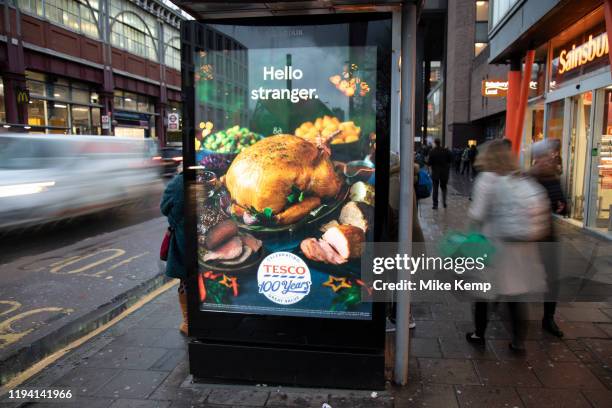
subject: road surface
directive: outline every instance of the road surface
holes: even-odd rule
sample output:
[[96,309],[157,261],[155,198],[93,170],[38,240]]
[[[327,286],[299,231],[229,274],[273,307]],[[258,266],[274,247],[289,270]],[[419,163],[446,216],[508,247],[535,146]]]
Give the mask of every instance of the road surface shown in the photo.
[[58,331],[70,324],[84,322],[92,315],[109,306],[109,302],[127,292],[133,293],[162,272],[164,265],[159,259],[159,246],[166,227],[166,219],[159,214],[160,193],[143,202],[126,209],[112,211],[85,217],[55,226],[0,237],[0,368],[7,370],[9,357],[14,360],[16,353],[31,353],[46,354],[44,348],[52,347]]

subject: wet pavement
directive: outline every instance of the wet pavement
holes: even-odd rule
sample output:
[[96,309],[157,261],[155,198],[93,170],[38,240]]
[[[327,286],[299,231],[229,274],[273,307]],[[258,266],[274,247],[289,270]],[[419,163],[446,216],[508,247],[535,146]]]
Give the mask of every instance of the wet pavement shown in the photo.
[[[76,399],[59,406],[98,407],[321,407],[325,403],[333,408],[356,407],[426,407],[442,408],[495,407],[543,408],[580,407],[600,408],[612,406],[612,303],[559,303],[557,320],[566,337],[560,340],[543,332],[541,328],[542,307],[539,303],[530,305],[526,353],[519,356],[508,349],[509,333],[502,306],[492,312],[485,348],[475,348],[465,342],[464,333],[473,328],[470,304],[457,302],[451,295],[430,302],[413,304],[412,309],[417,325],[411,337],[409,384],[402,388],[389,385],[386,391],[377,393],[335,390],[196,384],[190,381],[186,352],[186,341],[177,330],[180,315],[174,287],[125,319],[58,360],[20,387],[71,387],[77,395]],[[447,209],[431,210],[431,199],[421,202],[419,218],[428,241],[438,240],[447,230],[462,227],[469,202],[466,189],[470,183],[453,180]],[[573,228],[561,230],[562,238],[580,242],[597,238]]]

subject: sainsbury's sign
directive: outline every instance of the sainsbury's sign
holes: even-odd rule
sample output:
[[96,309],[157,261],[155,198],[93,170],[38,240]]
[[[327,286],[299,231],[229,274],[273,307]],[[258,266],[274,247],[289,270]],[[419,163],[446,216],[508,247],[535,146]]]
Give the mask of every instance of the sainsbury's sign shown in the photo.
[[580,67],[588,63],[596,60],[608,54],[609,52],[609,46],[606,31],[596,36],[590,35],[587,41],[579,45],[573,44],[571,49],[562,49],[559,54],[558,74],[563,74]]
[[[508,87],[508,81],[504,80],[483,80],[482,83],[481,92],[482,96],[487,97],[504,97],[507,95]],[[533,90],[537,89],[537,81],[530,81],[529,87]]]

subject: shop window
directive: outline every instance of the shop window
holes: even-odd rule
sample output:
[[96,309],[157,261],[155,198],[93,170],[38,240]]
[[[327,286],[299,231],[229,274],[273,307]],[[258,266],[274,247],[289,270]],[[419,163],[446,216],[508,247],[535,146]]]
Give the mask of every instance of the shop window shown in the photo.
[[90,94],[89,90],[86,90],[77,88],[73,88],[72,90],[71,101],[79,103],[83,103],[86,104],[90,102]]
[[92,129],[92,133],[95,134],[100,135],[101,133],[101,117],[100,119],[101,113],[100,108],[92,108],[91,111],[91,116],[92,120],[91,123]]
[[123,108],[123,98],[120,93],[115,92],[114,99],[114,109]]
[[5,123],[6,123],[6,113],[4,95],[4,87],[3,82],[0,78],[0,122]]
[[151,112],[153,111],[152,106],[148,97],[140,95],[139,95],[137,100],[138,102],[137,108],[136,110],[140,112]]
[[26,80],[26,85],[30,93],[30,95],[42,96],[46,96],[46,88],[44,83],[42,82],[31,80]]
[[[603,92],[603,111],[601,127],[596,126],[596,131],[593,147],[592,158],[595,162],[591,176],[591,187],[590,206],[588,218],[590,227],[597,229],[608,234],[612,234],[612,220],[610,216],[612,212],[612,89],[605,89]],[[602,109],[601,104],[598,103],[597,110]]]
[[90,125],[89,112],[89,107],[83,106],[77,106],[73,105],[71,108],[72,133],[77,134],[87,134],[91,133]]
[[136,94],[129,93],[125,92],[127,93],[124,93],[123,102],[123,108],[127,109],[128,110],[134,110],[134,111],[138,110],[138,102],[137,98],[138,98]]
[[68,107],[66,104],[54,102],[48,102],[47,111],[47,121],[49,127],[55,127],[68,128]]
[[563,130],[564,108],[564,100],[559,100],[548,105],[547,122],[547,138],[553,139],[557,139],[561,140],[563,137]]
[[46,95],[50,98],[62,100],[70,100],[70,89],[68,86],[60,85],[53,83],[47,83],[46,86],[47,90]]
[[28,105],[28,125],[33,126],[46,126],[45,104],[46,102],[42,100],[31,99]]

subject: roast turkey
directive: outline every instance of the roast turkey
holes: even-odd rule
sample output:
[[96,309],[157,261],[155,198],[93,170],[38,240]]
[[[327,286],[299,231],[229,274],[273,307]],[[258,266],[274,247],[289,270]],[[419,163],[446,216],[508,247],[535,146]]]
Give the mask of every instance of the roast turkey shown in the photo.
[[258,213],[269,207],[279,223],[285,223],[289,219],[294,222],[295,217],[284,217],[282,212],[297,210],[306,213],[311,210],[310,202],[315,200],[308,200],[304,205],[300,203],[290,204],[287,198],[296,188],[303,192],[305,197],[316,197],[321,199],[332,198],[337,195],[341,187],[342,181],[336,173],[328,154],[314,144],[297,136],[281,134],[265,138],[245,149],[234,159],[225,176],[225,184],[234,202],[244,209],[254,208]]

